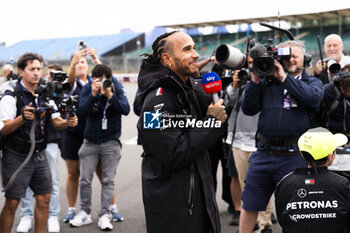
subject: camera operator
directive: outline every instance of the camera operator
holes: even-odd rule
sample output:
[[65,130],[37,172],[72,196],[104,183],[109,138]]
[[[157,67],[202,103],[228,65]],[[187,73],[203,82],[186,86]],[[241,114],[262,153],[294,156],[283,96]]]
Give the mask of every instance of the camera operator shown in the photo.
[[[52,191],[50,197],[49,213],[48,224],[48,232],[60,232],[60,228],[58,219],[59,215],[60,208],[59,191],[59,181],[58,162],[61,152],[59,147],[59,143],[61,139],[60,133],[52,127],[48,125],[47,133],[48,137],[47,142],[47,146],[45,150],[45,154],[50,167],[50,171],[52,179]],[[26,195],[20,202],[21,218],[17,228],[17,232],[28,232],[32,228],[33,210],[32,200],[33,195],[33,191],[29,188],[27,188]],[[53,81],[50,75],[50,71],[63,71],[62,67],[57,64],[50,64],[47,68],[47,75],[41,79],[49,82]]]
[[101,208],[99,215],[98,227],[102,230],[112,230],[113,226],[110,222],[110,212],[109,205],[111,202],[114,191],[114,180],[118,164],[121,157],[120,151],[122,146],[119,138],[121,134],[121,115],[128,115],[130,108],[122,85],[116,79],[112,77],[112,71],[110,67],[102,64],[98,64],[92,69],[93,82],[84,86],[81,95],[79,107],[80,114],[86,119],[86,124],[84,130],[84,141],[79,151],[79,159],[81,176],[80,177],[80,193],[81,211],[70,221],[70,225],[78,227],[92,222],[90,213],[91,211],[91,185],[93,174],[100,161],[102,172]]
[[[67,223],[74,218],[76,211],[75,207],[78,194],[80,170],[79,169],[79,157],[78,152],[84,140],[83,132],[85,127],[85,120],[81,116],[79,111],[76,112],[79,118],[79,125],[73,129],[63,131],[62,146],[62,157],[65,161],[68,173],[66,183],[66,193],[68,201],[68,209],[63,221]],[[76,94],[80,98],[83,87],[92,82],[92,78],[88,73],[88,56],[93,60],[94,65],[101,64],[101,63],[93,48],[89,46],[83,46],[85,47],[78,46],[77,49],[72,58],[68,73],[68,81],[71,85],[72,89],[69,95],[75,96]],[[117,205],[116,206],[114,195],[110,207],[114,221],[123,221],[123,218],[119,212]],[[101,169],[99,164],[96,170],[96,174],[101,182]]]
[[308,168],[297,168],[294,172],[289,174],[282,179],[276,187],[275,196],[276,212],[284,233],[314,232],[321,233],[350,233],[350,190],[349,181],[343,177],[328,171],[327,167],[330,166],[338,155],[336,155],[336,148],[344,145],[347,141],[346,135],[340,134],[333,134],[322,127],[311,129],[304,133],[298,141],[300,151],[303,157],[308,164]]
[[[7,91],[0,102],[0,120],[4,121],[5,126],[0,133],[7,136],[3,151],[2,162],[2,174],[4,187],[6,187],[12,175],[22,164],[25,160],[31,148],[30,135],[33,119],[38,122],[35,129],[35,148],[34,153],[29,162],[19,173],[11,186],[7,187],[5,194],[5,204],[2,210],[0,218],[1,226],[0,228],[2,233],[10,233],[13,224],[15,213],[21,198],[25,196],[27,186],[33,190],[36,199],[35,216],[35,233],[44,232],[48,217],[50,196],[52,188],[51,174],[48,162],[44,154],[44,150],[46,146],[43,133],[45,122],[37,113],[38,109],[43,107],[40,98],[33,93],[39,82],[42,72],[43,60],[40,55],[33,53],[25,53],[18,59],[18,70],[21,77],[16,84],[14,91]],[[69,126],[73,127],[77,125],[77,117],[72,117],[67,120],[63,120],[58,113],[49,113],[45,111],[45,115],[48,114],[50,122],[56,129],[62,129]]]
[[307,165],[298,152],[297,141],[298,137],[310,127],[310,111],[316,108],[318,108],[323,96],[323,86],[321,80],[314,78],[310,78],[304,69],[304,63],[305,49],[303,43],[299,41],[286,41],[283,46],[291,48],[291,58],[288,60],[283,60],[283,66],[275,59],[273,77],[266,77],[262,79],[253,72],[251,74],[252,81],[248,83],[242,98],[242,109],[244,114],[252,116],[260,112],[258,123],[257,144],[257,151],[252,154],[246,177],[246,183],[242,195],[242,199],[243,203],[240,220],[240,233],[251,233],[256,222],[258,211],[264,211],[277,184],[282,177],[292,171],[297,167],[304,167]]
[[[256,151],[255,142],[255,135],[256,135],[259,113],[252,116],[244,114],[241,108],[241,98],[247,84],[247,80],[241,80],[243,77],[238,74],[241,72],[245,72],[245,70],[235,70],[232,84],[227,87],[226,92],[227,94],[224,100],[225,107],[233,109],[228,120],[228,132],[226,140],[226,143],[232,146],[233,155],[238,175],[240,187],[239,194],[239,199],[241,196],[241,192],[244,188],[245,184],[246,173],[248,169],[249,159],[252,153]],[[259,212],[258,217],[258,222],[261,232],[265,233],[272,232],[271,209],[271,202],[269,202],[266,211]],[[253,64],[253,60],[248,54],[247,59],[248,66],[251,70]],[[239,217],[233,219],[232,225],[239,225]]]
[[[330,34],[325,38],[324,42],[324,46],[326,57],[325,61],[332,59],[341,66],[339,67],[342,68],[346,65],[350,63],[350,56],[346,56],[343,54],[344,46],[342,39],[339,35],[335,34]],[[323,68],[322,66],[322,62],[320,59],[316,64],[314,74],[315,77],[321,77]],[[332,81],[335,75],[335,74],[328,72],[328,81]],[[325,67],[327,64],[326,62]]]

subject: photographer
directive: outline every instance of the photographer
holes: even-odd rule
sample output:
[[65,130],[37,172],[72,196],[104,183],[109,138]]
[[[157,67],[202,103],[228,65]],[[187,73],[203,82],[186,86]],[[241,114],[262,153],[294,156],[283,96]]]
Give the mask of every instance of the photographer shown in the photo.
[[43,108],[41,99],[33,93],[39,82],[42,72],[43,60],[40,55],[33,53],[25,53],[18,59],[18,69],[21,79],[17,82],[13,91],[7,91],[0,102],[0,119],[5,123],[4,127],[1,131],[2,134],[7,136],[3,151],[3,155],[1,160],[2,170],[3,186],[6,187],[12,175],[23,163],[29,153],[31,147],[30,136],[33,120],[37,123],[34,133],[35,141],[35,148],[34,153],[25,167],[21,170],[11,186],[7,187],[5,194],[6,200],[0,216],[1,228],[1,233],[9,233],[12,227],[16,210],[21,198],[25,196],[27,186],[33,190],[36,199],[35,216],[35,233],[44,232],[48,217],[50,196],[52,185],[49,165],[43,151],[46,147],[43,132],[44,119],[48,119],[55,129],[62,129],[69,126],[73,127],[77,125],[77,117],[72,117],[67,120],[63,120],[58,113],[50,113],[43,109],[50,118],[41,119],[38,113]]
[[[350,63],[350,57],[343,54],[344,46],[342,39],[339,35],[335,34],[330,34],[325,38],[324,42],[324,46],[326,57],[325,62],[326,60],[325,66],[327,66],[327,60],[332,59],[341,66],[339,67],[342,68],[346,65]],[[316,64],[314,74],[315,77],[320,77],[322,81],[323,80],[321,76],[323,75],[322,71],[323,69],[321,60],[318,60]],[[328,68],[328,77],[325,78],[331,81],[332,81],[335,75],[335,74],[330,73]]]
[[304,69],[304,61],[305,49],[303,43],[299,41],[286,41],[283,46],[291,48],[291,58],[288,60],[282,60],[283,66],[276,60],[274,60],[274,71],[272,76],[263,78],[256,76],[253,71],[251,74],[252,81],[248,83],[242,98],[242,109],[244,114],[252,116],[260,112],[258,123],[257,144],[257,151],[252,154],[246,177],[246,183],[242,195],[243,206],[242,207],[239,233],[251,233],[256,222],[258,211],[264,211],[277,184],[281,178],[298,167],[304,167],[307,165],[298,152],[297,141],[298,137],[310,127],[310,113],[313,109],[318,108],[323,96],[323,89],[322,82],[315,78],[310,78]]
[[[247,80],[242,80],[242,75],[239,75],[240,72],[245,72],[245,70],[235,70],[232,84],[227,87],[226,92],[227,94],[224,100],[225,107],[233,109],[228,120],[228,132],[226,142],[228,144],[232,147],[234,160],[238,174],[240,188],[239,193],[239,198],[241,197],[241,193],[245,185],[245,180],[251,154],[256,151],[255,142],[255,135],[256,135],[259,113],[252,116],[247,115],[242,112],[241,105],[241,98],[247,84]],[[259,211],[258,218],[259,227],[262,233],[267,233],[272,231],[271,210],[271,204],[269,203],[266,211],[260,212]],[[251,70],[253,64],[253,60],[248,54],[247,58],[248,66]],[[233,219],[232,225],[239,225],[239,216]]]
[[[47,142],[47,146],[45,150],[45,154],[50,167],[50,171],[52,179],[52,191],[50,197],[49,213],[48,224],[48,232],[60,232],[60,228],[58,219],[60,210],[59,189],[58,159],[59,159],[61,152],[59,146],[60,141],[61,137],[59,132],[49,125],[47,129],[47,133],[48,137]],[[20,202],[21,218],[17,228],[17,232],[28,232],[32,227],[32,220],[34,215],[33,210],[33,206],[32,202],[33,196],[33,191],[29,188],[27,188],[26,195]],[[57,64],[50,64],[47,68],[47,75],[41,79],[41,83],[45,81],[51,82],[53,81],[50,75],[50,71],[63,71],[62,67]]]
[[80,193],[81,211],[69,222],[71,226],[77,227],[92,223],[90,212],[91,212],[91,185],[93,174],[100,161],[102,173],[101,208],[99,215],[98,227],[102,230],[112,230],[113,226],[110,222],[110,212],[109,205],[111,202],[114,191],[114,180],[118,164],[121,157],[120,151],[122,146],[119,138],[121,134],[121,115],[128,115],[130,108],[122,85],[116,79],[112,77],[112,72],[110,66],[99,64],[92,69],[93,82],[86,85],[82,91],[78,110],[86,120],[86,124],[84,130],[84,141],[79,151],[79,159],[81,176],[80,177]]

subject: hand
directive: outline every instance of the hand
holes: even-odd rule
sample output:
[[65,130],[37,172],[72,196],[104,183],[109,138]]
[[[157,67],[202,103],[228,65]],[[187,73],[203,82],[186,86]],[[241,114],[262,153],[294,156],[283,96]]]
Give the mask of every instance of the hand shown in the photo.
[[70,127],[74,127],[78,125],[78,120],[77,116],[73,116],[75,117],[69,117],[67,120],[67,126]]
[[273,74],[273,78],[274,77],[281,81],[281,82],[285,82],[284,81],[287,75],[286,74],[284,70],[282,65],[276,60],[274,60],[275,70]]
[[111,99],[113,96],[112,87],[109,87],[105,89],[105,87],[104,89],[102,85],[101,85],[101,94],[104,95],[109,99]]
[[35,116],[35,109],[36,108],[32,107],[32,102],[30,102],[29,105],[24,107],[23,110],[22,116],[23,120],[28,121],[34,120]]
[[318,61],[317,62],[315,66],[315,71],[313,72],[317,75],[320,75],[321,74],[323,69],[322,65],[322,61],[320,60]]
[[95,51],[92,47],[88,47],[88,54],[92,59],[95,65],[97,64],[101,64],[101,63],[96,54]]
[[234,74],[233,75],[233,83],[232,84],[233,88],[238,88],[239,86],[239,81],[240,81],[238,77],[238,75],[240,71],[241,70],[235,70]]
[[92,91],[92,95],[95,96],[99,93],[100,93],[101,89],[102,89],[101,86],[101,82],[97,79],[96,79],[92,82],[91,87]]
[[72,59],[71,64],[71,66],[75,67],[76,63],[77,65],[78,63],[82,57],[85,57],[86,53],[86,49],[79,51],[77,51],[75,52]]
[[208,106],[207,115],[210,115],[214,117],[218,120],[222,122],[223,124],[227,119],[227,115],[225,110],[225,106],[223,106],[223,99],[219,99],[215,104],[211,104]]

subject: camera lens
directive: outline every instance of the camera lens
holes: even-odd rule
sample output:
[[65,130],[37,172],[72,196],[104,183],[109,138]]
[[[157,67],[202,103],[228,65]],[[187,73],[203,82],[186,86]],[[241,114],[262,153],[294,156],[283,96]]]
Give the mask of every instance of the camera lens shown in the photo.
[[256,75],[261,76],[271,76],[273,73],[275,69],[274,60],[272,57],[266,56],[262,56],[264,57],[258,57],[254,58],[253,63],[253,70]]
[[103,78],[102,83],[104,89],[111,87],[112,83],[113,82],[109,79],[104,79]]

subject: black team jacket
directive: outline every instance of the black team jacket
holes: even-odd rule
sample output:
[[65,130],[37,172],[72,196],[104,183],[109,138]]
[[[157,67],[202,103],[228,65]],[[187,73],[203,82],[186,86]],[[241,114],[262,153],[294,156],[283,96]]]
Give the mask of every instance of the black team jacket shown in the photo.
[[184,128],[171,126],[163,128],[166,124],[161,123],[162,129],[147,129],[147,124],[152,120],[149,114],[157,112],[161,113],[161,119],[176,117],[180,120],[185,120],[183,116],[189,116],[193,119],[214,122],[215,118],[211,116],[204,116],[210,103],[210,97],[194,84],[193,79],[189,78],[186,84],[170,69],[158,64],[151,64],[144,60],[138,78],[138,85],[141,92],[139,96],[142,109],[139,122],[137,127],[143,143],[144,155],[142,163],[142,182],[143,198],[147,228],[147,233],[180,233],[208,232],[217,233],[221,232],[218,211],[210,168],[210,162],[207,150],[221,137],[224,131],[224,126],[209,129],[197,127]]

